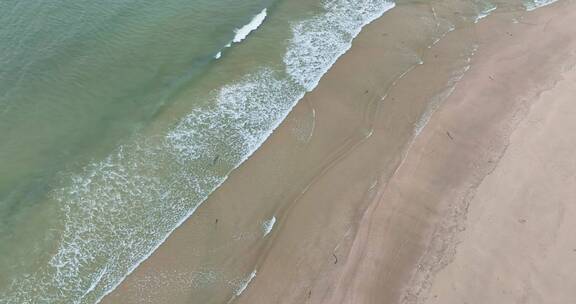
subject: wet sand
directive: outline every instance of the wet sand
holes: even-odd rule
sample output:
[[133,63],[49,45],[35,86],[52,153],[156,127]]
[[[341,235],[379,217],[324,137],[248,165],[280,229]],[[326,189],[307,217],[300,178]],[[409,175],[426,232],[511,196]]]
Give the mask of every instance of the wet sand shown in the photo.
[[[406,64],[399,64],[384,54],[405,44],[419,45],[417,40],[397,42],[387,30],[418,11],[401,7],[366,27],[354,42],[353,48],[339,60],[317,87],[300,102],[280,128],[269,139],[211,198],[114,292],[102,303],[347,303],[494,303],[518,301],[529,303],[563,303],[571,296],[569,287],[575,283],[569,237],[574,164],[569,157],[575,151],[570,131],[574,75],[566,68],[575,60],[576,36],[573,28],[576,12],[574,2],[563,2],[525,14],[503,13],[491,16],[472,27],[457,28],[429,49],[402,57]],[[262,236],[261,223],[275,215],[278,221],[269,235]],[[235,295],[246,283],[245,276],[255,270],[257,274],[240,296]],[[476,54],[468,61],[477,44]],[[411,64],[410,73],[402,73]]]

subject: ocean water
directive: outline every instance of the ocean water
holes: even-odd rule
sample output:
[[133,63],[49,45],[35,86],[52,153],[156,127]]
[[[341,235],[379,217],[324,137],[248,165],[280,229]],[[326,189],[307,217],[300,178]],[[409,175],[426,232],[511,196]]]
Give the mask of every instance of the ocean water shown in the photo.
[[0,211],[0,300],[5,303],[94,303],[118,284],[126,274],[145,258],[243,161],[259,146],[306,91],[312,89],[322,75],[348,47],[363,25],[378,17],[393,6],[391,2],[369,0],[350,2],[344,1],[312,2],[292,6],[274,18],[276,1],[241,1],[171,1],[163,3],[136,1],[77,2],[51,1],[3,2],[0,8],[2,64],[0,87]]
[[[0,9],[0,303],[95,303],[112,290],[140,263],[144,260],[244,161],[262,144],[304,94],[312,90],[337,59],[350,48],[352,40],[364,26],[395,6],[395,2],[380,0],[322,0],[300,1],[260,0],[74,1],[52,0],[1,1]],[[491,12],[498,3],[477,1],[473,21]],[[265,222],[261,237],[267,237],[277,220],[273,217]],[[239,282],[235,288],[239,295],[250,280]],[[253,279],[255,272],[246,275]]]

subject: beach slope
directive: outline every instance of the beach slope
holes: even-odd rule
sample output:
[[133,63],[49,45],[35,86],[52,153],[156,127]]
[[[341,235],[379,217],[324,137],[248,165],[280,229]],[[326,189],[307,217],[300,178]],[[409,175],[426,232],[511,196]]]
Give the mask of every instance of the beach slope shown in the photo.
[[[530,12],[502,9],[472,25],[458,26],[433,45],[412,34],[429,30],[439,14],[458,19],[452,11],[431,10],[427,5],[399,6],[363,29],[348,52],[340,58],[312,92],[308,93],[266,143],[223,184],[150,258],[140,265],[103,303],[197,303],[284,304],[321,303],[325,304],[466,303],[568,303],[575,298],[576,242],[573,236],[575,207],[570,204],[576,197],[576,162],[575,116],[576,2],[562,1]],[[230,268],[250,276],[236,280],[220,279],[217,272],[203,271],[204,266]],[[262,238],[258,218],[274,219]],[[208,284],[191,276],[199,273],[215,274]],[[256,234],[238,234],[238,228],[253,225]],[[232,246],[241,254],[229,257]],[[399,49],[404,57],[389,55]],[[413,20],[427,20],[417,27]],[[391,29],[404,29],[399,35]],[[444,25],[436,23],[437,31]]]
[[[572,24],[576,18],[576,7],[573,2],[563,2],[526,14],[520,19],[493,15],[475,26],[480,46],[469,71],[415,139],[393,176],[381,184],[376,195],[362,215],[346,249],[339,248],[333,271],[326,273],[305,286],[306,277],[297,282],[285,279],[282,269],[294,267],[291,263],[281,267],[281,256],[268,255],[269,266],[265,263],[259,276],[238,303],[542,303],[569,303],[576,297],[573,287],[576,283],[574,255],[574,206],[576,169],[573,156],[576,152],[574,116],[576,108],[574,101],[576,32]],[[290,290],[299,296],[290,297],[285,290]]]

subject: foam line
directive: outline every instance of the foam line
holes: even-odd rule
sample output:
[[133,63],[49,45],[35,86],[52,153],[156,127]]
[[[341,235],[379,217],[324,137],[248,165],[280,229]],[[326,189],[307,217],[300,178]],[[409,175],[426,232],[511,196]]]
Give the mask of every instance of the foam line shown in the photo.
[[264,237],[266,237],[272,230],[276,222],[276,218],[274,215],[272,218],[268,220],[262,225],[264,233]]
[[235,30],[236,35],[233,39],[233,43],[238,43],[245,39],[250,33],[260,27],[264,21],[267,15],[267,9],[265,8],[258,14],[247,24],[244,26],[240,28]]
[[532,0],[530,3],[525,5],[527,11],[532,11],[539,8],[555,3],[558,0]]
[[[140,138],[121,146],[104,160],[92,163],[81,170],[64,178],[67,185],[53,193],[52,197],[61,207],[64,225],[59,246],[48,265],[37,272],[14,280],[8,292],[0,295],[7,303],[46,302],[98,302],[117,287],[121,282],[162,245],[173,231],[184,223],[218,186],[227,179],[228,175],[250,157],[281,123],[307,91],[313,89],[322,76],[351,46],[352,40],[364,26],[394,7],[394,3],[377,0],[330,0],[325,2],[325,13],[292,23],[293,38],[289,43],[284,62],[289,76],[283,71],[264,66],[252,74],[246,75],[237,83],[227,85],[213,92],[205,106],[194,109],[167,134],[152,138]],[[236,31],[234,42],[240,42],[264,22],[268,12],[264,9],[250,23]],[[216,161],[226,166],[226,172],[221,174],[211,168]],[[264,228],[265,236],[272,231],[275,221],[273,216]],[[32,299],[29,290],[44,291],[42,295]],[[256,274],[255,271],[240,292],[244,290]]]

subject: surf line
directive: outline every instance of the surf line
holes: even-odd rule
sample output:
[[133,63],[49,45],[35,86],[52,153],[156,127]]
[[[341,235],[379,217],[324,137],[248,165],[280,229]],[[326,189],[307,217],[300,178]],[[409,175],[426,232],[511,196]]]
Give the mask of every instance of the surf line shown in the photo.
[[235,43],[239,43],[245,39],[252,32],[259,28],[267,17],[267,8],[264,8],[261,12],[254,16],[250,22],[242,27],[238,28],[234,30],[235,35],[231,42],[230,42],[214,56],[215,60],[221,58],[223,50],[230,47]]

